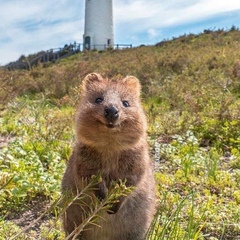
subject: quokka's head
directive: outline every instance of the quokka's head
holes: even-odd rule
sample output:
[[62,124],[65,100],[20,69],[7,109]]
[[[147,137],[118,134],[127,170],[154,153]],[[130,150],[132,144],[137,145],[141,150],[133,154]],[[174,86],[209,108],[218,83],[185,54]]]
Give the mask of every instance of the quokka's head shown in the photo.
[[138,79],[132,76],[128,76],[124,78],[112,79],[104,78],[98,74],[93,73],[86,76],[82,83],[82,88],[81,101],[78,112],[76,116],[76,121],[77,139],[85,144],[98,148],[121,149],[131,148],[141,137],[145,136],[146,128],[147,128],[146,119],[140,101],[140,95],[141,87]]

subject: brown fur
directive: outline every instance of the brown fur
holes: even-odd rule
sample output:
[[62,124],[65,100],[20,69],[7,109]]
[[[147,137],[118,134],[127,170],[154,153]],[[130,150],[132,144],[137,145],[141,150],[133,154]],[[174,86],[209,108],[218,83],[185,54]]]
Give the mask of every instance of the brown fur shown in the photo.
[[[146,141],[146,131],[147,127],[146,120],[140,101],[140,85],[138,80],[134,77],[129,76],[123,79],[112,80],[103,78],[99,75],[95,73],[86,76],[82,84],[82,94],[81,101],[78,112],[76,116],[76,126],[77,140],[75,146],[62,182],[62,189],[63,193],[70,191],[75,194],[83,188],[82,179],[90,179],[92,175],[102,174],[102,183],[98,185],[98,190],[90,194],[102,198],[106,197],[111,181],[126,180],[126,185],[135,187],[134,191],[127,197],[119,199],[119,203],[112,207],[114,214],[103,213],[102,217],[98,223],[101,227],[95,226],[90,226],[80,234],[79,239],[88,240],[143,240],[152,220],[155,208],[155,196],[154,179],[148,151],[148,145]],[[83,206],[74,204],[67,209],[64,218],[64,228],[67,235],[71,233],[75,227],[81,224],[83,215]],[[114,123],[106,117],[105,109],[112,106],[118,110],[118,117]],[[128,101],[129,106],[124,106],[123,101]],[[104,100],[100,103],[96,103],[97,98]]]

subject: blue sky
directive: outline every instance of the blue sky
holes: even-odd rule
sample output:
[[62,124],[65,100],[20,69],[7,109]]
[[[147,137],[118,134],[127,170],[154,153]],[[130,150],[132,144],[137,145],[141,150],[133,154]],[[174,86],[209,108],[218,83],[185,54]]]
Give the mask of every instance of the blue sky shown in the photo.
[[[114,25],[115,43],[121,43],[132,44],[136,46],[143,44],[148,45],[152,45],[163,40],[189,33],[199,33],[206,29],[216,29],[220,28],[229,29],[233,25],[240,28],[240,0],[133,0],[113,0],[114,12]],[[84,29],[84,0],[16,0],[0,0],[0,66],[12,61],[17,60],[22,54],[26,55],[40,51],[63,46],[72,42],[82,43],[82,37]]]

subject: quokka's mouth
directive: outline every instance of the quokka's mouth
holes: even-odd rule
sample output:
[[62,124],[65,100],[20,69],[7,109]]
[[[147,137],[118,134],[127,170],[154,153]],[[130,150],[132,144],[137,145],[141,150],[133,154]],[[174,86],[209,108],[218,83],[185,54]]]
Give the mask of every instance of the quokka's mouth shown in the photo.
[[109,123],[105,125],[109,128],[115,128],[117,126],[115,124],[110,122],[111,123]]
[[113,122],[109,122],[107,123],[106,124],[107,128],[113,129],[114,128],[118,128],[119,127],[119,123]]
[[107,127],[112,129],[116,127],[113,125],[108,124]]
[[102,125],[103,124],[104,125],[108,128],[111,129],[116,128],[120,125],[118,124],[113,122],[109,122],[97,121]]

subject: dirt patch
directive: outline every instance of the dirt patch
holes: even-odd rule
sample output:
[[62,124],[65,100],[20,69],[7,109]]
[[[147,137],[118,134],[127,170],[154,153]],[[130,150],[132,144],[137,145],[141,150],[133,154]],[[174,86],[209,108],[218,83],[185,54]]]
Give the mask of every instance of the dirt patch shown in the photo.
[[0,149],[7,146],[9,142],[13,141],[14,139],[14,137],[10,136],[1,136],[0,134]]
[[[37,219],[50,208],[51,203],[44,197],[36,197],[35,199],[30,202],[32,203],[27,204],[23,211],[18,212],[14,211],[7,216],[6,220],[10,221],[14,223],[20,227],[21,229],[25,229]],[[46,222],[52,217],[50,213],[47,213],[29,229],[25,232],[27,233],[31,231],[31,235],[32,237],[38,238],[40,234],[41,226]],[[33,233],[35,235],[33,236],[32,235]]]

